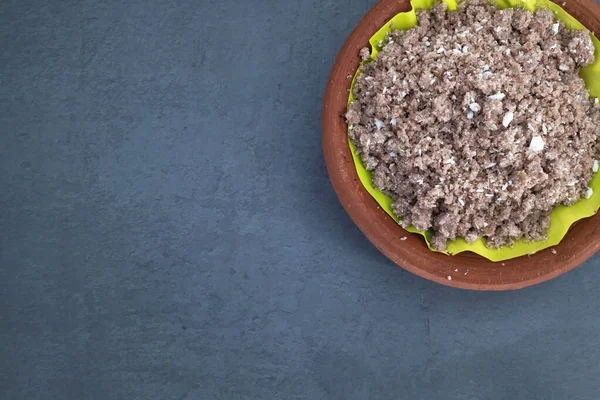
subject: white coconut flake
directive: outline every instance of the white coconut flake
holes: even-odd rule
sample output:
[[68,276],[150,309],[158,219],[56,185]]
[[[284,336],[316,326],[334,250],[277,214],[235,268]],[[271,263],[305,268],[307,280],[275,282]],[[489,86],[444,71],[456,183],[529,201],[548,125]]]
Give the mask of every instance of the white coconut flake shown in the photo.
[[588,199],[592,197],[593,193],[593,189],[588,187],[587,192],[586,190],[585,198]]
[[595,104],[599,104],[600,101],[599,98],[595,98],[594,101]]
[[543,150],[545,146],[544,139],[543,141],[542,137],[536,135],[532,137],[529,147],[529,150],[535,153],[535,152],[539,152]]
[[448,164],[455,165],[455,161],[453,157],[450,158],[443,161],[444,164]]
[[502,186],[502,190],[505,191],[508,187],[508,183],[506,183]]
[[459,204],[462,206],[466,205],[465,204],[465,203],[462,199],[458,199]]
[[445,52],[445,48],[444,47],[440,47],[437,51],[438,54],[441,53]]
[[513,120],[514,118],[514,113],[511,111],[510,111],[506,113],[503,118],[502,123],[505,128],[507,128]]
[[392,118],[390,121],[390,123],[392,126],[396,126],[397,122],[396,118]]
[[488,169],[493,167],[497,165],[496,163],[492,162],[491,162],[485,166],[485,169]]
[[467,114],[467,119],[472,119],[474,117],[474,113],[471,111],[470,110]]
[[594,160],[593,162],[593,166],[592,169],[594,173],[598,172],[599,168],[599,165],[598,160]]
[[478,103],[474,102],[469,105],[470,110],[474,112],[478,112],[481,111],[481,107]]
[[453,54],[457,55],[461,55],[462,54],[461,50],[457,49],[453,49]]
[[497,100],[501,101],[505,98],[505,94],[501,92],[499,92],[493,95],[488,96],[488,99],[493,100]]
[[558,23],[554,23],[552,27],[554,35],[557,35],[559,31],[560,24]]
[[426,47],[428,47],[432,44],[428,41],[426,41],[425,44]]
[[378,130],[379,129],[380,129],[385,125],[381,120],[377,119],[375,120],[375,124]]
[[466,54],[467,52],[468,54],[469,49],[470,48],[466,45],[462,47],[462,52]]
[[558,65],[560,66],[558,67],[560,71],[568,71],[568,69],[569,69],[567,65],[563,64],[560,64],[562,65]]
[[544,135],[546,135],[548,131],[546,125],[544,124],[542,124],[542,131]]

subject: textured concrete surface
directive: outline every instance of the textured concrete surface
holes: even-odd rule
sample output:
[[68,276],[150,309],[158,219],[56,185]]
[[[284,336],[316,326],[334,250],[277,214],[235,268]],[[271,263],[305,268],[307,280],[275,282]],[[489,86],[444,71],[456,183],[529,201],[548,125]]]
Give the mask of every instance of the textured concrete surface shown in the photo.
[[478,293],[455,290],[424,281],[394,266],[368,243],[341,208],[328,181],[320,149],[320,105],[328,71],[343,40],[375,0],[235,1],[3,0],[0,9],[0,399],[127,399],[313,399],[417,399],[440,400],[527,399],[599,399],[600,257],[554,281],[514,293]]

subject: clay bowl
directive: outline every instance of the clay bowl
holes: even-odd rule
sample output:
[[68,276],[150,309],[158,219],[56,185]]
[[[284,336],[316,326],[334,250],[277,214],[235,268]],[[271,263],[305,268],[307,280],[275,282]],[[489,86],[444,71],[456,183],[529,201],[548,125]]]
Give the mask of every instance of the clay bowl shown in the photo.
[[[462,253],[453,257],[430,251],[421,236],[407,233],[378,206],[359,181],[347,140],[347,128],[344,117],[351,80],[360,63],[359,50],[368,45],[369,38],[397,13],[411,10],[409,0],[382,0],[363,18],[344,44],[333,66],[324,97],[322,128],[322,142],[327,168],[335,190],[343,206],[358,227],[379,250],[399,266],[421,277],[452,287],[477,290],[509,290],[522,288],[554,278],[574,268],[585,261],[600,249],[600,214],[575,223],[558,246],[554,247],[555,255],[550,248],[530,256],[495,263],[472,253]],[[600,7],[591,0],[567,0],[563,8],[576,18],[592,32],[600,32]]]

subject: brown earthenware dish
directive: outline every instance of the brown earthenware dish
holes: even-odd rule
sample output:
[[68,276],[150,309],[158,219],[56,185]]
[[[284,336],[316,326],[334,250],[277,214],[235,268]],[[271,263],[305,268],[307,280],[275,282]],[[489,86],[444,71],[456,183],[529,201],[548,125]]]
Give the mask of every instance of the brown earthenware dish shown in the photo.
[[[322,129],[322,139],[324,154],[329,174],[335,190],[343,206],[360,229],[380,251],[401,267],[424,278],[453,287],[477,290],[507,290],[523,288],[557,277],[584,262],[600,249],[600,214],[575,223],[558,246],[532,255],[495,263],[472,253],[463,253],[453,256],[449,256],[429,250],[422,237],[408,233],[383,211],[362,185],[358,177],[348,143],[346,123],[343,116],[345,112],[352,78],[360,63],[359,50],[368,45],[369,38],[397,13],[411,10],[409,0],[381,0],[362,20],[349,37],[338,55],[330,75],[324,99]],[[600,32],[600,7],[592,0],[567,0],[563,8],[593,32]]]

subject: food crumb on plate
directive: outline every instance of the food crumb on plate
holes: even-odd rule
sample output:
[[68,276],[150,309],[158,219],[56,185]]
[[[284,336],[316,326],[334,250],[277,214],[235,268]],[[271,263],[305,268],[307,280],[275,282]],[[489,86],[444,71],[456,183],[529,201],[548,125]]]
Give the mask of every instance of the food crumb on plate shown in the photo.
[[514,114],[512,111],[508,111],[504,116],[502,122],[503,126],[506,128],[510,125],[514,118]]
[[529,148],[529,150],[535,153],[543,151],[545,146],[544,140],[539,136],[533,136],[530,143]]

